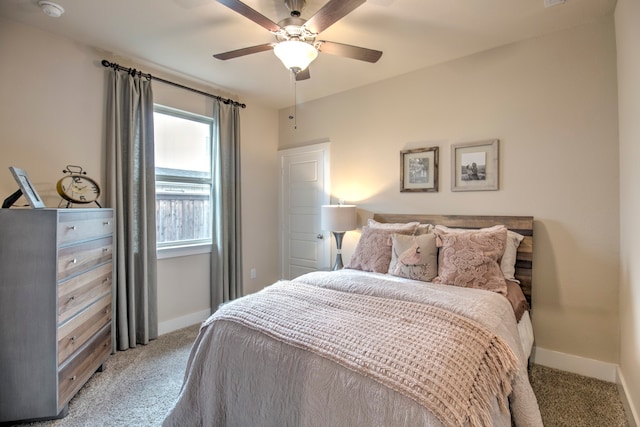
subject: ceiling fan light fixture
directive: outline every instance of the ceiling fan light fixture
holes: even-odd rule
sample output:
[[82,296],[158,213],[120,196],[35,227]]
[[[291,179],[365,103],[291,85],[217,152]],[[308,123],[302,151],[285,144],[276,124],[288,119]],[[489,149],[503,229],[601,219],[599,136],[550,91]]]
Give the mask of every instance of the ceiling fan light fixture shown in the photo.
[[314,46],[308,43],[297,40],[289,40],[278,43],[274,48],[274,53],[282,62],[286,68],[295,72],[299,72],[306,69],[318,56],[318,51]]

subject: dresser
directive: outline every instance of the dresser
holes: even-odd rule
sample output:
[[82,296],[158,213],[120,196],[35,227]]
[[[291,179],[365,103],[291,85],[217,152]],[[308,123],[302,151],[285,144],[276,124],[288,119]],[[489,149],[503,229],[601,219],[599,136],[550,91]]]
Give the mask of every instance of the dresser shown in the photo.
[[114,219],[112,209],[0,209],[0,422],[33,419],[62,417],[66,415],[69,401],[96,371],[102,369],[113,348],[113,281]]

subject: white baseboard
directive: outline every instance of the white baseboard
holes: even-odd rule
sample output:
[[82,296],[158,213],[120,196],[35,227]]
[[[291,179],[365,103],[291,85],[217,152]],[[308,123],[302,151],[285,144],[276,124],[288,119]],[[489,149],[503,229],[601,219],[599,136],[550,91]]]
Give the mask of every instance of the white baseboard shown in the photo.
[[617,373],[617,380],[618,388],[622,403],[623,404],[629,425],[629,427],[640,427],[640,419],[637,408],[635,408],[628,394],[627,389],[627,384],[621,371],[618,366]]
[[609,382],[616,383],[617,379],[617,371],[618,365],[611,363],[596,360],[545,349],[538,347],[534,347],[531,359],[534,363],[553,368]]
[[163,335],[180,329],[200,323],[205,320],[210,316],[211,312],[209,309],[194,313],[184,316],[165,321],[158,324],[158,335]]

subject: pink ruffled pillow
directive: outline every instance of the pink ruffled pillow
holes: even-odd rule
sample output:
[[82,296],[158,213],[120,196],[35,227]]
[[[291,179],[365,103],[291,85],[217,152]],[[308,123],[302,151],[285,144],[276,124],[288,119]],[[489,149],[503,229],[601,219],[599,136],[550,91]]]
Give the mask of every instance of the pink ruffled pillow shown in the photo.
[[507,285],[502,271],[499,262],[505,250],[507,238],[507,229],[503,227],[495,227],[490,230],[483,231],[471,230],[463,232],[449,233],[437,229],[433,232],[437,235],[437,244],[440,249],[438,261],[438,275],[432,282],[451,285],[489,290],[505,295],[507,294]]
[[391,228],[387,229],[381,229],[364,226],[362,229],[362,233],[353,255],[349,263],[344,267],[346,268],[372,272],[387,273],[391,259],[392,247],[391,236],[396,233],[403,234],[414,234],[415,228],[411,229],[399,230]]

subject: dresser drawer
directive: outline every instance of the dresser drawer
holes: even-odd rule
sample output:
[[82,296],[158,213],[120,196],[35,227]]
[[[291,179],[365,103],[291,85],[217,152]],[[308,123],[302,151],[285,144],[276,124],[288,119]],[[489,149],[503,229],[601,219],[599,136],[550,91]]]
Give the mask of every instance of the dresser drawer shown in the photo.
[[108,357],[111,352],[111,325],[109,324],[102,329],[99,333],[86,344],[84,348],[71,359],[59,370],[58,377],[58,410],[62,409],[74,395],[85,383]]
[[108,235],[112,234],[114,226],[113,215],[112,210],[98,211],[85,211],[75,210],[73,211],[60,213],[57,229],[58,233],[58,244],[61,245]]
[[80,273],[102,263],[112,260],[112,247],[113,241],[112,236],[59,249],[58,254],[58,280]]
[[58,285],[58,325],[62,324],[79,311],[105,294],[111,292],[112,288],[112,262],[109,262],[78,276],[72,278]]
[[58,363],[61,365],[76,351],[80,348],[105,325],[111,322],[112,316],[112,295],[109,293],[92,305],[58,328]]

